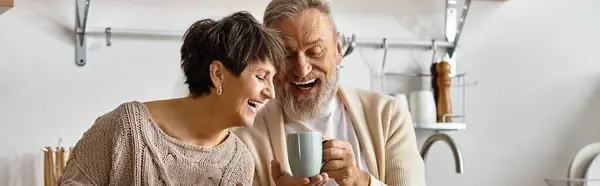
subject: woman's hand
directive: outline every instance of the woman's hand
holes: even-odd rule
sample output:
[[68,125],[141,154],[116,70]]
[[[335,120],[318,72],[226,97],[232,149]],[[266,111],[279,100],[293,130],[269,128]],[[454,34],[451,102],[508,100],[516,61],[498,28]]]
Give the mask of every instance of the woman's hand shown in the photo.
[[280,164],[276,160],[272,160],[271,163],[271,173],[275,183],[278,186],[322,186],[326,184],[329,180],[327,173],[322,173],[319,175],[310,178],[295,178],[289,173],[285,171],[282,171],[281,168]]

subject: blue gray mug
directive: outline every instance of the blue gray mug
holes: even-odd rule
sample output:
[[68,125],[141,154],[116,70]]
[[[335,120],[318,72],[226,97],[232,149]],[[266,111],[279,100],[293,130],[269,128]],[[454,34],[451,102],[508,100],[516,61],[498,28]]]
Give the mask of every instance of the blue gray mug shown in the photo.
[[320,132],[303,132],[299,133],[293,133],[287,134],[286,138],[288,158],[292,174],[296,178],[312,177],[320,174],[321,167],[324,163],[322,156],[322,145],[323,141],[322,136]]

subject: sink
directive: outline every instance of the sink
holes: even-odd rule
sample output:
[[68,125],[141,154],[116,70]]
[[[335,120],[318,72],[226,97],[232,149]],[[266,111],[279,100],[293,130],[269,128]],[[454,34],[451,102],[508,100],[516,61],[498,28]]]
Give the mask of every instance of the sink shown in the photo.
[[581,186],[596,185],[600,185],[600,179],[578,179],[560,178],[546,178],[544,180],[548,186]]

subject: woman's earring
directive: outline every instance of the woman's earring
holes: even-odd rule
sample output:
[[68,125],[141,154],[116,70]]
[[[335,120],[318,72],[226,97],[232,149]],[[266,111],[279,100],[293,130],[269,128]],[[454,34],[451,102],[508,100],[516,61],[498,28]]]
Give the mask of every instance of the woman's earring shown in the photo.
[[218,89],[217,87],[216,93],[217,95],[221,95],[222,93],[222,89],[220,86]]

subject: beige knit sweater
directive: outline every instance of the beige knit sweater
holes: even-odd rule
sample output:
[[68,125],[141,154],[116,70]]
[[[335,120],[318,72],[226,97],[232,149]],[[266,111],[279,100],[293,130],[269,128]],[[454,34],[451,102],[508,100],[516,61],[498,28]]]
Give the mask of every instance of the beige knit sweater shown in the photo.
[[213,148],[204,148],[194,145],[185,143],[167,135],[153,122],[145,105],[139,102],[128,102],[121,105],[107,114],[100,116],[89,130],[85,132],[74,148],[74,152],[69,158],[64,175],[59,181],[59,185],[125,185],[129,186],[152,185],[170,185],[233,186],[238,184],[252,185],[255,166],[252,156],[247,148],[236,135],[231,132],[224,142]]
[[[402,97],[396,98],[380,93],[363,90],[341,85],[337,94],[341,99],[355,129],[367,167],[371,176],[370,186],[425,186],[425,167],[424,162],[419,153],[413,123],[406,98]],[[276,158],[281,164],[283,169],[290,173],[290,167],[288,160],[282,107],[275,101],[270,101],[257,114],[253,126],[241,128],[234,130],[241,140],[245,142],[252,153],[257,167],[254,185],[259,186],[274,185],[271,173],[270,161]]]

